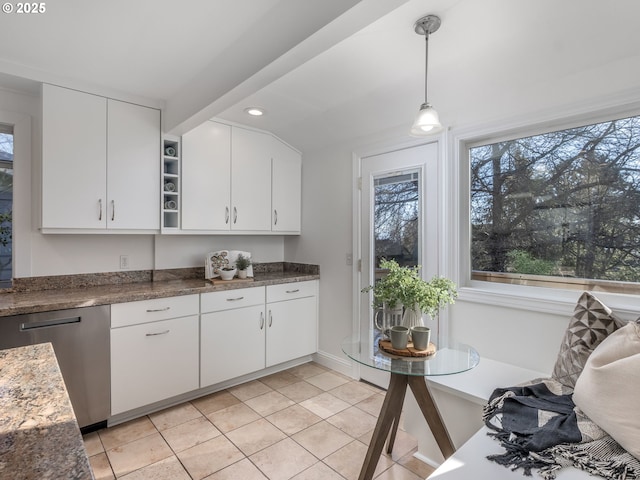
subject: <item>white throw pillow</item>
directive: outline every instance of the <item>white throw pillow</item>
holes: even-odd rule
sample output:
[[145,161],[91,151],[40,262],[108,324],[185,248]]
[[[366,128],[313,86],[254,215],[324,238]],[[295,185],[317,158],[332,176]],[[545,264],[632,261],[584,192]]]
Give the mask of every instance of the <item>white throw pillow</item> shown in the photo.
[[577,380],[573,396],[574,403],[594,422],[605,431],[626,450],[640,460],[640,416],[637,411],[640,404],[640,325],[634,322],[630,322],[610,335],[596,347],[589,357],[582,372]]

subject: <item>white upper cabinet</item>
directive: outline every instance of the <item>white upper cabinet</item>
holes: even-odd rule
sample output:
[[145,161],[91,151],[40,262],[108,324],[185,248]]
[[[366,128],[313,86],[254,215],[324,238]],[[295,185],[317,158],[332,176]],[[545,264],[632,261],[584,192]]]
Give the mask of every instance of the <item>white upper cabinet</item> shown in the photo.
[[45,84],[43,87],[42,231],[107,231],[159,230],[160,214],[158,202],[160,185],[160,111],[73,90]]
[[232,230],[255,231],[269,231],[271,222],[271,156],[272,136],[268,134],[245,129],[233,126],[231,136],[232,153],[231,174],[232,213]]
[[274,137],[273,141],[272,172],[272,222],[271,227],[272,231],[287,233],[299,233],[301,229],[301,155],[297,152]]
[[44,84],[43,89],[43,145],[42,158],[43,162],[42,181],[42,228],[105,228],[107,215],[106,178],[107,129],[106,98]]
[[301,192],[301,157],[299,153],[268,133],[228,125],[212,121],[207,122],[182,136],[182,211],[182,231],[257,233],[275,232],[282,233],[300,233]]
[[160,119],[158,110],[109,99],[107,105],[108,123],[107,162],[108,210],[107,227],[119,229],[148,229],[156,230],[160,228],[160,221],[158,199],[161,185],[159,168],[160,148]]
[[208,121],[182,136],[182,187],[181,196],[182,212],[182,230],[229,230],[231,223],[231,186],[230,182],[231,168],[231,127],[217,122]]

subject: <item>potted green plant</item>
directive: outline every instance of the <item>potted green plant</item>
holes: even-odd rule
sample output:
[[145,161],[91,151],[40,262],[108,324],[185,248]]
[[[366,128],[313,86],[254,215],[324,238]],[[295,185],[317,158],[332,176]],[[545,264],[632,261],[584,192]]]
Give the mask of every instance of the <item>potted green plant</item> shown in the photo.
[[373,291],[374,302],[372,307],[379,309],[384,305],[392,309],[401,303],[404,307],[403,325],[410,327],[423,324],[421,315],[425,313],[434,318],[442,307],[453,303],[457,297],[457,289],[454,282],[444,277],[435,277],[429,281],[423,280],[419,274],[419,267],[402,267],[394,260],[383,259],[380,263],[380,268],[388,270],[388,274],[373,285],[363,288],[363,292]]
[[247,278],[247,270],[251,263],[251,259],[241,254],[239,254],[236,260],[235,264],[238,271],[238,278],[244,279]]

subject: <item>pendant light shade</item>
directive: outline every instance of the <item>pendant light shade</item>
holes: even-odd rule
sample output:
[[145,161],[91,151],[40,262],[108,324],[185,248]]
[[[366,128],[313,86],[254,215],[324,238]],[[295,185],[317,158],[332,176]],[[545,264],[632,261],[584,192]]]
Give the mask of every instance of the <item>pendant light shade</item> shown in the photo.
[[434,134],[442,130],[442,126],[437,112],[428,101],[427,91],[428,67],[428,43],[430,34],[438,30],[441,24],[440,18],[434,15],[428,15],[421,18],[415,23],[414,28],[415,32],[425,36],[425,99],[420,108],[413,123],[410,133],[413,136],[424,136]]
[[420,109],[416,116],[410,132],[411,136],[421,136],[433,134],[439,132],[442,128],[437,111],[429,104],[426,103],[421,105]]

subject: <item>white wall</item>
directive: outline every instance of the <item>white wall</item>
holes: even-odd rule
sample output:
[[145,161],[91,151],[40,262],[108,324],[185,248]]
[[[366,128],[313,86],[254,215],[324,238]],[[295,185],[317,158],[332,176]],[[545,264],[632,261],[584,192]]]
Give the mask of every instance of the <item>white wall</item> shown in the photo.
[[319,264],[321,277],[320,286],[320,307],[319,349],[322,353],[339,362],[346,360],[340,349],[340,340],[351,334],[352,324],[351,301],[352,279],[352,267],[346,264],[346,254],[351,252],[352,234],[351,230],[352,218],[351,196],[352,168],[352,155],[350,149],[346,148],[321,151],[303,155],[302,236],[285,239],[284,255],[288,261]]

